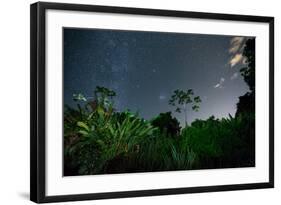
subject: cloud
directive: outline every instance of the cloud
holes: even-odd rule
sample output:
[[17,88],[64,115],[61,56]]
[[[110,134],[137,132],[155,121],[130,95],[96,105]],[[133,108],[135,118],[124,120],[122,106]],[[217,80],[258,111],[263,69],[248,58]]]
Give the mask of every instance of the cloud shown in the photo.
[[242,54],[240,53],[239,53],[235,55],[230,59],[229,64],[232,66],[230,67],[234,67],[236,65],[241,62],[244,62],[243,58],[244,60],[244,58]]
[[229,78],[232,80],[236,79],[238,76],[238,72],[236,72]]
[[213,87],[216,88],[220,87],[220,84],[217,84]]
[[245,37],[233,37],[230,42],[230,44],[229,53],[234,54],[238,53],[236,52],[241,52],[241,50],[243,50],[244,45],[245,41]]
[[245,57],[242,55],[246,40],[248,40],[244,37],[233,37],[230,41],[230,46],[229,50],[228,50],[231,55],[231,57],[228,63],[229,63],[231,67],[233,67],[238,64],[241,63],[245,64]]
[[220,77],[220,82],[215,85],[214,84],[214,88],[223,88],[223,85],[225,81],[226,80],[222,77],[221,79]]

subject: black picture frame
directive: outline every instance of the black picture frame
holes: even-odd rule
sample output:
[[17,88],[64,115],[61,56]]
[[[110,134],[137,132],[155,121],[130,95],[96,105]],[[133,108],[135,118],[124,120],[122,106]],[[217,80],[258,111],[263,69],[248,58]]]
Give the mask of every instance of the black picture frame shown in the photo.
[[[31,5],[30,10],[30,70],[30,111],[30,180],[30,200],[39,203],[84,200],[91,200],[115,198],[148,196],[208,192],[252,189],[269,188],[274,188],[274,18],[261,16],[235,15],[211,13],[193,12],[164,10],[133,8],[103,6],[74,4],[38,2]],[[157,16],[163,16],[187,18],[224,20],[235,21],[260,22],[269,24],[269,117],[269,181],[261,183],[235,184],[212,186],[177,188],[151,190],[129,191],[101,193],[77,194],[72,195],[46,196],[45,181],[46,172],[45,168],[45,151],[46,141],[45,137],[46,131],[45,123],[46,109],[46,95],[45,91],[46,87],[45,74],[46,74],[45,43],[46,32],[45,28],[46,24],[46,9],[74,11],[131,14]]]

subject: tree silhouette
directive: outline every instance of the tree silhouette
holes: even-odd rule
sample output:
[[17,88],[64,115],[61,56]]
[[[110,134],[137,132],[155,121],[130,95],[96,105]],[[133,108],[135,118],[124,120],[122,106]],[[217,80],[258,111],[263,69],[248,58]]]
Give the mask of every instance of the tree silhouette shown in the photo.
[[249,112],[255,113],[255,39],[248,39],[246,42],[243,52],[243,55],[246,59],[246,66],[241,69],[240,68],[240,72],[248,86],[249,86],[250,92],[248,92],[244,95],[239,97],[239,102],[237,103],[237,107],[236,116],[237,116],[242,113]]
[[160,130],[160,131],[172,136],[173,137],[178,136],[180,133],[180,129],[181,129],[179,121],[175,118],[172,117],[172,113],[170,112],[166,112],[164,113],[160,113],[156,118],[151,121],[151,123],[154,127],[158,127]]
[[199,96],[195,96],[194,98],[194,93],[192,89],[188,89],[187,91],[180,90],[178,89],[174,91],[169,101],[169,104],[176,107],[175,112],[181,113],[183,110],[185,119],[185,126],[187,123],[187,106],[188,104],[192,104],[192,110],[196,111],[196,113],[199,109],[199,105],[201,102],[201,100]]
[[246,58],[246,62],[247,66],[240,69],[240,72],[243,77],[245,82],[247,83],[249,87],[252,92],[255,90],[255,39],[247,39],[245,47],[243,51],[243,56]]

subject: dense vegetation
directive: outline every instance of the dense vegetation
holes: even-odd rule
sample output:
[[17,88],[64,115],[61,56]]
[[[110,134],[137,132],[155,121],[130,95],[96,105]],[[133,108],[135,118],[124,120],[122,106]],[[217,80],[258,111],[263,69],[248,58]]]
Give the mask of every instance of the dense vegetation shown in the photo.
[[[226,118],[216,119],[213,115],[206,120],[195,120],[189,125],[185,122],[185,126],[181,127],[177,119],[173,117],[171,112],[162,113],[150,120],[145,120],[135,113],[128,111],[119,112],[114,109],[114,102],[115,92],[105,87],[96,87],[93,100],[89,101],[82,94],[74,95],[74,99],[77,103],[77,109],[65,105],[64,116],[64,175],[78,175],[133,172],[202,169],[255,166],[255,147],[254,80],[254,52],[251,52],[255,43],[248,39],[243,55],[247,58],[247,66],[241,69],[241,73],[250,88],[249,92],[239,98],[236,116],[230,115]],[[184,113],[186,121],[186,106],[191,105],[194,111],[198,111],[201,100],[199,96],[194,96],[193,90],[176,90],[170,99],[169,104],[176,107],[175,111]]]

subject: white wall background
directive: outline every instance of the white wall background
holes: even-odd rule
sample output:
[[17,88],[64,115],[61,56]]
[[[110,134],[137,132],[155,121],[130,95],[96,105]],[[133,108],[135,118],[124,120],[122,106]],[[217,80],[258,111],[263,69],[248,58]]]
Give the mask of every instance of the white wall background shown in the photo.
[[[28,0],[7,0],[1,2],[0,13],[0,113],[0,204],[32,204],[29,200],[29,4],[35,2]],[[194,11],[256,15],[267,15],[275,17],[275,110],[275,166],[276,188],[272,189],[240,191],[194,194],[150,197],[119,199],[62,203],[66,204],[113,204],[117,205],[136,204],[190,204],[194,205],[201,204],[214,204],[218,205],[223,204],[231,205],[244,204],[280,204],[281,196],[281,180],[279,173],[281,173],[281,165],[280,161],[281,151],[281,141],[279,137],[281,134],[281,126],[279,126],[281,119],[281,93],[278,91],[281,86],[281,71],[279,68],[281,64],[280,55],[281,13],[279,0],[237,0],[233,1],[219,0],[174,0],[170,1],[156,0],[120,0],[116,1],[112,0],[86,0],[82,1],[74,0],[60,0],[60,2],[93,4],[149,8]]]

